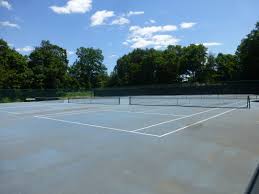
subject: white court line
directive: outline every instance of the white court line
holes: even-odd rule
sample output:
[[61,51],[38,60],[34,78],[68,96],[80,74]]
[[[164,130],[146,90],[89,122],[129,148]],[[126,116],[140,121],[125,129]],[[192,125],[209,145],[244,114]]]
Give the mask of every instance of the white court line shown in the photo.
[[80,110],[76,111],[64,112],[55,113],[40,115],[34,115],[37,116],[41,117],[48,116],[64,116],[68,115],[67,116],[79,114],[84,113],[100,112],[105,111],[109,111],[109,109],[100,109],[96,110],[90,109],[92,110]]
[[184,127],[182,127],[173,131],[166,133],[158,137],[163,137],[169,135],[180,131],[189,127],[199,124],[212,119],[220,116],[233,111],[237,109],[232,109],[230,110],[229,110],[219,114],[213,116],[199,121],[192,124],[188,125]]
[[47,106],[60,105],[64,103],[56,104],[52,103],[54,104],[48,103],[49,104],[45,103],[46,104],[42,105],[44,104],[38,105],[39,104],[35,105],[31,106],[33,105],[29,106],[16,106],[4,107],[0,107],[0,110],[8,109],[17,108],[27,108],[40,107],[45,106],[46,107]]
[[0,112],[11,114],[18,115],[22,114],[21,113],[13,112],[0,110]]
[[[162,106],[164,107],[151,109],[145,111],[141,111],[141,112],[146,113],[148,113],[152,111],[162,110],[171,109],[176,107],[180,107],[178,106]],[[134,106],[139,107],[139,105],[131,105],[129,106]],[[204,110],[204,107],[193,107],[196,108],[203,108]],[[148,106],[143,106],[146,107],[151,107],[147,105]],[[184,116],[188,116],[186,115],[181,115]],[[182,107],[180,108],[184,108],[186,107]],[[158,107],[157,105],[156,107]]]
[[[55,111],[62,110],[62,107],[58,108],[49,108],[37,110],[23,111],[18,111],[17,114],[30,114],[42,112],[49,111]],[[50,106],[46,106],[44,107],[48,107]]]
[[[134,130],[132,131],[136,131],[134,132],[146,129],[157,126],[168,123],[183,119],[188,118],[201,114],[215,110],[221,109],[219,108],[214,108],[204,111],[196,113],[182,117],[178,118],[163,122],[152,125],[145,127]],[[233,102],[235,103],[231,103],[227,105],[225,106],[228,106],[234,104],[239,104],[242,102]]]
[[155,115],[170,116],[186,116],[188,115],[183,115],[171,114],[157,113],[151,113],[144,111],[139,111],[141,112],[137,111],[125,111],[121,110],[123,111],[119,110],[110,110],[108,111],[114,112],[129,113],[141,114],[148,115]]
[[138,114],[154,115],[171,116],[179,116],[177,117],[184,116],[189,116],[187,115],[181,115],[171,114],[155,113],[147,113],[144,111],[138,112],[140,111],[125,111],[117,109],[100,109],[96,110],[89,111],[85,110],[73,111],[69,112],[57,113],[41,115],[36,115],[39,116],[52,116],[59,115],[57,116],[68,115],[74,115],[84,113],[99,112],[108,111],[113,112],[130,113],[135,114],[133,113]]
[[[140,112],[148,113],[152,111],[162,110],[172,108],[170,107],[163,107],[159,108],[155,108],[143,111]],[[135,105],[131,105],[129,106],[133,106]],[[135,106],[140,107],[138,105]],[[146,107],[148,107],[147,105]]]
[[49,118],[49,117],[33,116],[36,118],[45,119],[55,121],[66,123],[80,125],[84,126],[88,126],[98,128],[107,129],[117,131],[130,133],[134,134],[138,134],[148,136],[156,137],[160,137],[159,135],[149,134],[150,133],[145,133],[130,131],[122,129],[114,128],[110,127],[106,127],[98,125],[87,124],[85,123],[70,121],[59,119]]
[[220,109],[218,108],[215,108],[211,109],[204,111],[196,113],[182,117],[166,121],[155,124],[145,127],[134,130],[133,131],[135,132],[146,129],[157,126],[168,123],[183,119],[195,116],[201,114],[215,110]]

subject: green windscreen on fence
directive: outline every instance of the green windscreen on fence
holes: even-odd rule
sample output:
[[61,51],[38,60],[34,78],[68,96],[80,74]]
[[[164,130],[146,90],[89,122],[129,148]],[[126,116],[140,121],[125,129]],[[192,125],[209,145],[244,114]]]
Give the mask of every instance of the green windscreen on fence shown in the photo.
[[233,81],[231,82],[224,82],[212,84],[190,83],[181,83],[171,84],[157,85],[135,86],[122,87],[104,88],[94,89],[94,96],[127,96],[150,95],[196,95],[229,94],[259,94],[259,81]]
[[29,99],[41,98],[46,97],[46,98],[53,97],[63,97],[82,96],[88,96],[92,97],[93,95],[92,91],[86,90],[78,90],[60,89],[0,89],[0,102],[8,102],[21,101],[25,101]]

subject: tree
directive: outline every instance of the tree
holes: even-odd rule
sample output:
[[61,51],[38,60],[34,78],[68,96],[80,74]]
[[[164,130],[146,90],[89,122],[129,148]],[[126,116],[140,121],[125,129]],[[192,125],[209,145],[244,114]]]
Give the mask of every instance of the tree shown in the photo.
[[11,89],[24,88],[28,88],[30,87],[32,82],[31,77],[32,72],[30,70],[27,65],[27,58],[23,56],[13,49],[9,48],[8,44],[2,39],[0,39],[0,88]]
[[186,47],[183,47],[182,52],[180,63],[180,73],[181,77],[185,77],[188,78],[188,81],[196,82],[197,81],[201,81],[200,79],[200,75],[202,72],[204,68],[206,60],[207,52],[207,48],[202,45],[196,45],[192,44]]
[[219,53],[215,61],[216,61],[217,79],[220,81],[232,81],[236,79],[237,77],[238,72],[238,68],[237,57],[234,55],[229,54],[225,54]]
[[31,69],[33,73],[33,83],[32,87],[34,88],[45,89],[55,89],[64,87],[68,69],[68,63],[66,50],[56,45],[51,44],[49,41],[42,41],[40,47],[36,47],[34,51],[29,55],[29,64],[28,64]]
[[159,83],[171,83],[179,81],[179,75],[180,61],[182,54],[182,47],[177,45],[178,46],[168,46],[168,48],[161,54],[163,54],[163,58],[159,66],[157,72],[158,70]]
[[203,69],[203,73],[200,75],[200,77],[201,75],[200,80],[203,80],[203,82],[208,83],[212,83],[216,82],[217,78],[217,74],[216,59],[214,55],[212,54],[208,54],[207,59],[207,60]]
[[206,48],[201,45],[191,45],[187,47],[175,46],[169,46],[164,51],[152,49],[135,49],[130,53],[118,59],[117,64],[114,69],[112,76],[113,84],[116,78],[118,85],[135,85],[158,84],[168,84],[178,82],[180,81],[180,75],[185,75],[189,76],[189,81],[201,81],[201,76],[205,65],[206,59]]
[[98,87],[102,85],[102,81],[100,81],[100,78],[106,76],[106,68],[104,64],[103,63],[104,58],[100,49],[88,48],[81,47],[77,50],[76,55],[77,53],[77,59],[71,68],[70,75],[77,80],[80,85],[80,87],[85,88],[91,88]]
[[243,79],[250,80],[259,80],[259,31],[259,23],[258,21],[254,29],[247,35],[247,37],[242,40],[240,45],[238,47],[236,53],[237,57],[240,67],[241,78]]
[[117,81],[117,85],[138,85],[158,83],[159,81],[159,77],[160,71],[159,73],[158,68],[162,66],[163,61],[163,53],[154,49],[135,49],[130,53],[118,59],[117,64],[114,69],[114,71],[112,74],[113,84],[115,80],[116,77]]

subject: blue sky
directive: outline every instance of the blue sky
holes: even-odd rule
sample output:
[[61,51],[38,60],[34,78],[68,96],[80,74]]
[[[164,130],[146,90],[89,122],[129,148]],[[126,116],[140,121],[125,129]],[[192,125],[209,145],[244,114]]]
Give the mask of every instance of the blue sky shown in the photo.
[[118,58],[136,48],[148,48],[153,47],[157,49],[163,49],[169,44],[174,44],[185,45],[201,43],[208,47],[209,51],[215,53],[221,52],[226,53],[234,53],[242,38],[252,30],[256,22],[259,21],[259,0],[219,0],[215,1],[201,0],[151,0],[52,0],[0,0],[0,37],[7,41],[10,45],[23,54],[29,54],[33,47],[38,46],[42,40],[49,40],[53,43],[65,48],[69,53],[70,65],[76,59],[75,50],[81,46],[99,48],[103,51],[105,62],[109,72],[112,71]]

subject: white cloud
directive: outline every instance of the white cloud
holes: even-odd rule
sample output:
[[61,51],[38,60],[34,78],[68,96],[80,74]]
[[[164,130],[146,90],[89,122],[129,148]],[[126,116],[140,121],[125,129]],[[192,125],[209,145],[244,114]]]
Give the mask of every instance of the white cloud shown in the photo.
[[144,25],[148,25],[152,24],[152,25],[156,23],[156,21],[152,19],[150,19],[144,23],[146,24]]
[[118,56],[114,54],[109,56],[111,58],[117,58]]
[[167,47],[169,45],[176,45],[179,41],[180,40],[176,38],[171,35],[155,35],[149,38],[139,38],[132,41],[133,45],[132,43],[131,48],[139,48],[154,47],[155,49],[159,49]]
[[3,7],[8,9],[8,10],[12,9],[12,6],[8,1],[4,0],[0,0],[0,7]]
[[135,26],[131,26],[130,29],[129,29],[132,34],[132,36],[150,36],[155,33],[164,32],[170,32],[178,30],[176,29],[178,28],[174,25],[166,25],[164,26],[155,26],[143,27]]
[[70,55],[74,55],[76,53],[73,51],[67,51],[67,54]]
[[162,47],[170,45],[175,45],[179,40],[170,35],[156,35],[152,37],[152,39],[156,45],[157,46],[162,46]]
[[26,46],[22,48],[16,48],[15,50],[19,52],[30,52],[34,50],[34,48],[30,46]]
[[144,14],[144,11],[130,11],[130,13],[129,11],[127,15],[128,17],[136,15],[140,15]]
[[180,27],[183,29],[187,29],[191,28],[195,25],[197,24],[193,22],[184,22],[180,24]]
[[132,40],[132,44],[133,43],[131,46],[131,48],[145,48],[152,45],[152,41],[144,38],[140,38],[137,40]]
[[165,48],[166,46],[171,45],[176,45],[180,40],[171,35],[167,34],[161,34],[159,33],[171,32],[177,30],[177,27],[173,25],[167,25],[163,26],[154,26],[144,27],[134,26],[130,27],[130,34],[125,42],[123,42],[123,45],[129,46],[129,44],[131,48],[140,48],[153,47],[157,49]]
[[[124,13],[119,15],[115,14],[114,11],[102,10],[103,11],[98,11],[94,13],[91,17],[91,26],[106,25],[110,24],[111,25],[122,25],[129,24],[130,22],[130,20],[128,18],[135,15],[139,15],[144,14],[144,11],[129,11],[128,13]],[[116,17],[115,19],[111,20],[112,17]]]
[[0,26],[5,27],[15,28],[19,29],[20,27],[18,24],[12,23],[8,21],[2,21],[1,23],[0,21]]
[[129,44],[129,42],[128,41],[124,41],[122,44],[126,46],[130,45]]
[[50,10],[51,8],[55,13],[62,14],[80,13],[85,13],[91,10],[92,6],[92,0],[70,0],[65,4],[67,5],[61,6],[50,6]]
[[202,43],[205,47],[216,46],[221,46],[222,44],[223,43],[215,42],[204,42],[206,43]]
[[131,21],[124,17],[120,17],[112,21],[111,25],[120,25],[129,24],[130,22]]
[[109,17],[114,17],[115,15],[113,11],[101,10],[103,11],[98,11],[91,16],[91,26],[104,25],[107,19],[111,18]]

